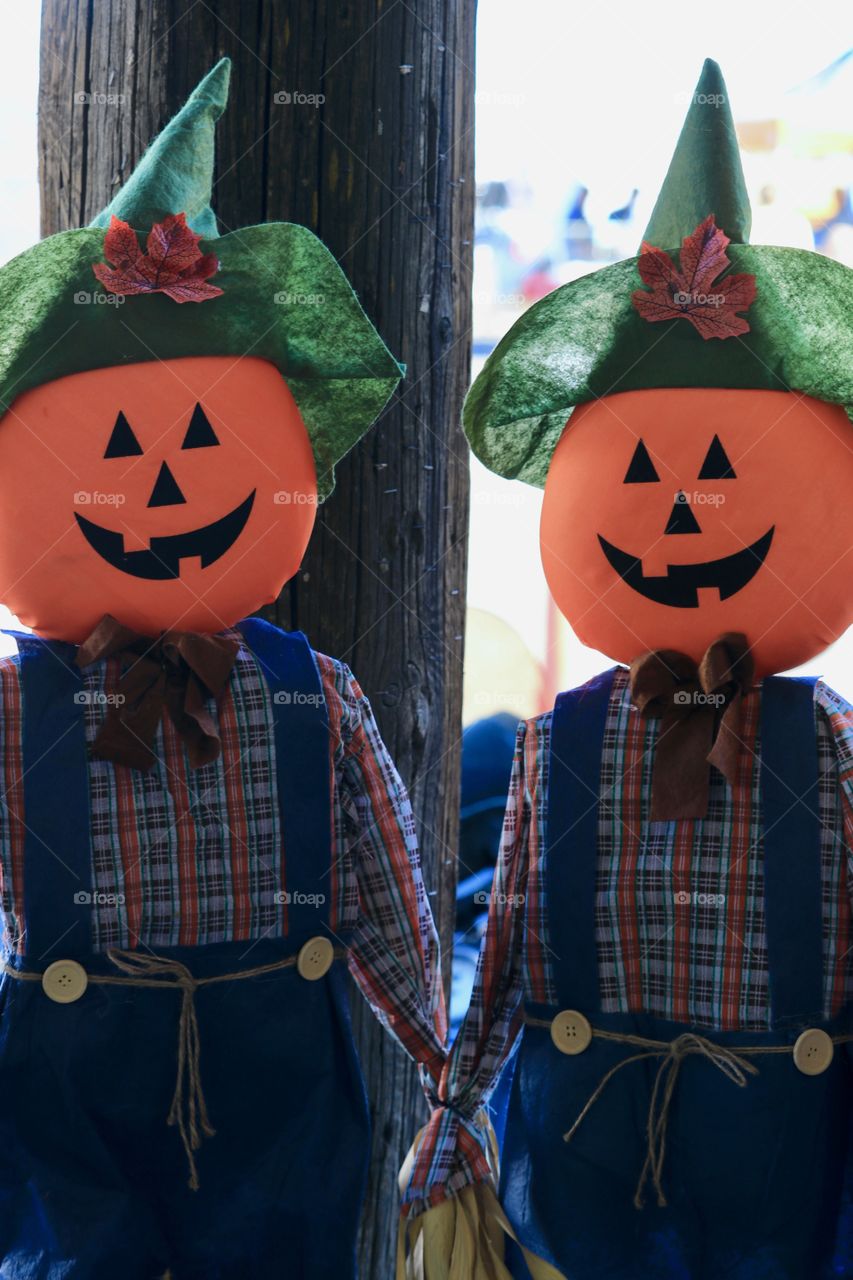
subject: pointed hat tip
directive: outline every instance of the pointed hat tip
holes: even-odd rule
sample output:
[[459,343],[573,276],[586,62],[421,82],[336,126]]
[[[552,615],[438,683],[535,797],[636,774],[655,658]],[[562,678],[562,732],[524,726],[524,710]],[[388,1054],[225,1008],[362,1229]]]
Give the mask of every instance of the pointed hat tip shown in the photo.
[[711,58],[705,58],[670,165],[642,240],[666,249],[676,249],[709,214],[714,214],[717,223],[735,243],[748,243],[751,215],[728,91],[719,64]]
[[724,92],[726,87],[721,67],[714,59],[705,57],[697,86],[697,93],[701,91],[706,92],[717,89]]
[[228,98],[231,62],[226,56],[213,66],[195,87],[182,107],[150,145],[133,172],[105,209],[93,220],[92,225],[108,227],[113,215],[145,231],[169,214],[184,212],[191,228],[207,240],[218,236],[216,220],[210,205],[214,164],[215,123],[224,112]]
[[206,100],[217,109],[219,116],[224,111],[228,99],[231,71],[231,58],[223,57],[211,68],[198,84],[191,95],[191,100]]

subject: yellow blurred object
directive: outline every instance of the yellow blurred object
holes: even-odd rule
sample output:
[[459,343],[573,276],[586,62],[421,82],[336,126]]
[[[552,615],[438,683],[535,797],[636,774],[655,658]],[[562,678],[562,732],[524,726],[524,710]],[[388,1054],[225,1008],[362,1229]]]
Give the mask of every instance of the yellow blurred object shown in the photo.
[[532,1280],[565,1280],[562,1274],[552,1267],[549,1263],[526,1250],[522,1249]]
[[[396,1280],[513,1280],[504,1263],[504,1234],[514,1234],[494,1192],[498,1177],[498,1149],[496,1135],[485,1110],[480,1110],[475,1124],[486,1133],[490,1170],[495,1183],[477,1183],[466,1186],[461,1192],[413,1218],[401,1217],[398,1235]],[[424,1133],[424,1128],[417,1135],[403,1163],[398,1178],[401,1195],[408,1184],[415,1155]]]
[[413,1219],[401,1219],[398,1243],[397,1280],[513,1280],[504,1262],[504,1234],[512,1232],[492,1188],[483,1182],[466,1186],[461,1192]]
[[463,724],[469,724],[502,711],[510,713],[520,719],[526,719],[542,711],[543,668],[511,625],[494,614],[478,609],[468,609],[466,625],[466,658],[463,689]]

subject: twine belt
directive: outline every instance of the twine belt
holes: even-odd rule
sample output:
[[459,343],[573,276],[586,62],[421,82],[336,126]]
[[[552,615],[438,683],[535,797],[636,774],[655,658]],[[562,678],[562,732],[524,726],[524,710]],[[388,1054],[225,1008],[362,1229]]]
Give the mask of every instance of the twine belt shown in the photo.
[[[650,1097],[647,1120],[647,1151],[634,1196],[634,1204],[637,1209],[644,1208],[646,1184],[651,1177],[659,1207],[667,1207],[662,1181],[670,1108],[682,1063],[688,1056],[701,1055],[740,1088],[746,1087],[749,1076],[759,1075],[759,1068],[748,1059],[754,1056],[792,1054],[794,1045],[760,1045],[739,1047],[736,1051],[692,1032],[683,1033],[670,1042],[592,1028],[594,1038],[635,1047],[641,1050],[617,1063],[605,1073],[563,1139],[569,1142],[612,1078],[626,1065],[655,1058],[661,1058]],[[528,1025],[550,1028],[552,1019],[537,1019],[525,1013],[524,1020]],[[853,1041],[853,1034],[831,1036],[834,1045]]]
[[[203,1137],[212,1138],[216,1132],[210,1122],[200,1074],[200,1036],[194,995],[200,987],[261,976],[296,966],[296,955],[255,967],[228,973],[197,977],[178,960],[112,948],[107,953],[109,960],[126,976],[86,974],[91,985],[176,990],[181,992],[181,1007],[178,1021],[176,1085],[167,1119],[167,1125],[177,1126],[186,1155],[189,1171],[188,1187],[197,1191],[200,1185],[194,1153],[201,1147]],[[4,963],[3,971],[16,980],[41,982],[42,974],[19,970]],[[346,954],[344,949],[335,947],[334,956],[339,959]]]

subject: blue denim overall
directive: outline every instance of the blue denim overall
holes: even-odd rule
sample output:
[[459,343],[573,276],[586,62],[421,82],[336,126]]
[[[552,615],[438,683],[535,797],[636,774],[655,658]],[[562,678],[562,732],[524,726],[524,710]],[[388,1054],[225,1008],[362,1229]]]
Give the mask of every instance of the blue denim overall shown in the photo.
[[[169,1268],[173,1280],[264,1279],[348,1280],[355,1275],[354,1246],[370,1147],[365,1092],[351,1034],[344,962],[336,961],[323,979],[308,981],[294,967],[196,989],[201,1081],[214,1134],[197,1153],[200,1189],[188,1189],[186,1156],[176,1129],[165,1124],[175,1086],[180,991],[89,984],[81,998],[66,1005],[48,999],[40,983],[3,975],[0,1000],[0,1276],[13,1280],[151,1280]],[[91,889],[87,756],[74,647],[18,635],[22,678],[25,810],[24,893],[26,952],[8,963],[38,973],[58,958],[76,960],[92,975],[118,973],[106,956],[92,953],[90,915],[74,902],[74,893]],[[274,707],[278,792],[289,882],[301,890],[288,907],[288,932],[285,938],[157,951],[185,964],[195,978],[258,967],[297,953],[307,939],[328,935],[330,845],[329,742],[319,674],[306,639],[252,618],[240,627],[268,682]]]
[[[649,1187],[641,1210],[632,1202],[646,1155],[649,1101],[661,1058],[632,1062],[613,1076],[568,1143],[562,1140],[608,1070],[638,1049],[594,1037],[586,1051],[571,1056],[556,1049],[546,1023],[560,1010],[577,1010],[597,1029],[669,1042],[692,1028],[642,1014],[603,1013],[600,1007],[595,934],[596,849],[602,743],[613,672],[585,687],[559,696],[552,731],[548,839],[546,885],[551,954],[559,1002],[556,1007],[528,1006],[527,1014],[546,1024],[523,1029],[502,1157],[502,1201],[520,1242],[570,1280],[811,1280],[853,1275],[853,1221],[850,1203],[851,1069],[846,1045],[838,1045],[825,1072],[809,1077],[797,1069],[789,1053],[753,1057],[758,1072],[741,1088],[712,1062],[700,1055],[684,1058],[670,1104],[662,1179],[667,1205],[660,1208]],[[812,682],[772,677],[762,684],[761,723],[765,893],[772,1026],[766,1033],[701,1031],[712,1042],[727,1046],[792,1045],[804,1027],[819,1027],[834,1035],[850,1032],[850,1013],[829,1023],[823,1019],[821,895],[817,755]],[[515,1252],[514,1275],[527,1277],[527,1268]]]

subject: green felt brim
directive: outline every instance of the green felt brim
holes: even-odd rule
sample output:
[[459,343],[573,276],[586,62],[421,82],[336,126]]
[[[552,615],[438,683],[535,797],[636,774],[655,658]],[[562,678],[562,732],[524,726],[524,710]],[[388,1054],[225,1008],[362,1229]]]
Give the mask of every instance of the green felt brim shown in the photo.
[[334,486],[334,466],[372,425],[398,384],[402,371],[364,313],[350,285],[330,251],[306,228],[295,224],[269,223],[237,230],[199,246],[220,258],[220,270],[210,281],[223,289],[222,296],[197,303],[177,303],[159,293],[109,300],[93,274],[92,264],[104,261],[104,232],[97,227],[65,232],[46,239],[0,268],[0,413],[4,412],[23,391],[72,373],[127,363],[203,355],[257,356],[275,363],[297,401],[315,453],[319,497],[326,498]]
[[467,396],[463,414],[464,430],[477,457],[495,473],[543,487],[553,452],[574,406],[613,393],[646,388],[711,387],[795,390],[850,409],[853,405],[853,271],[836,261],[811,252],[776,247],[732,244],[727,250],[733,273],[746,272],[756,276],[757,299],[746,315],[751,331],[741,337],[704,340],[686,319],[654,324],[643,320],[632,304],[632,293],[641,286],[636,257],[608,266],[557,289],[523,314],[491,354]]

